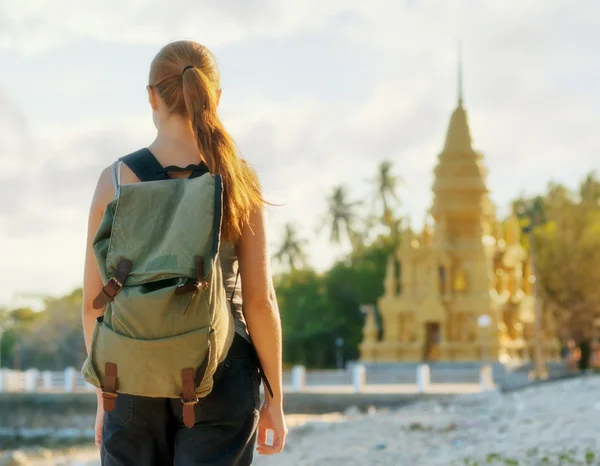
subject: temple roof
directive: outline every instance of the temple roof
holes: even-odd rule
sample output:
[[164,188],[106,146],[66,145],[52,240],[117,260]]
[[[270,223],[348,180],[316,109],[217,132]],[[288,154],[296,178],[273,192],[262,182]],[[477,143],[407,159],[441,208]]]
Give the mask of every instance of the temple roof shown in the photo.
[[[473,149],[467,114],[464,104],[462,86],[462,65],[459,53],[458,68],[458,88],[457,105],[451,116],[447,131],[443,149],[438,157],[438,162],[434,171],[434,182],[432,188],[434,195],[432,212],[437,222],[444,216],[447,216],[449,221],[458,216],[472,218],[494,212],[487,196],[486,175],[486,170],[482,160],[483,155]],[[448,231],[454,229],[448,224]]]
[[469,153],[473,152],[471,144],[471,139],[466,112],[462,105],[462,99],[459,98],[458,106],[452,114],[446,137],[443,153]]
[[481,162],[481,155],[472,149],[470,132],[467,119],[467,113],[462,104],[462,98],[459,97],[458,104],[451,117],[443,150],[439,155],[439,161],[434,171],[435,175],[433,188],[434,192],[442,190],[472,190],[486,193],[485,174],[485,169]]

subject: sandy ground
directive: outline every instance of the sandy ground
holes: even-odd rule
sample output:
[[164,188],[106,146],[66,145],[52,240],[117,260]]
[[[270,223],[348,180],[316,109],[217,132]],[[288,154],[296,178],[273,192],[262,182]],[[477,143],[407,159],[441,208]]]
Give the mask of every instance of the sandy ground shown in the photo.
[[[495,392],[457,396],[443,402],[433,400],[408,406],[397,410],[377,411],[361,414],[352,409],[344,415],[310,416],[290,416],[291,427],[286,448],[282,454],[270,457],[256,456],[254,464],[258,466],[349,465],[369,465],[448,466],[454,464],[494,464],[519,465],[600,464],[600,377],[588,376],[561,382],[548,383],[505,395]],[[81,466],[97,466],[97,452],[83,451],[79,456],[31,463],[36,466],[64,465]]]
[[[600,450],[600,377],[585,377],[558,383],[550,383],[505,395],[495,392],[457,397],[443,403],[432,401],[412,405],[396,411],[379,412],[368,415],[349,416],[344,423],[323,423],[309,422],[291,431],[285,452],[278,456],[257,458],[255,464],[261,466],[286,465],[406,465],[446,466],[454,464],[600,464],[597,458]],[[468,458],[474,462],[464,462]]]

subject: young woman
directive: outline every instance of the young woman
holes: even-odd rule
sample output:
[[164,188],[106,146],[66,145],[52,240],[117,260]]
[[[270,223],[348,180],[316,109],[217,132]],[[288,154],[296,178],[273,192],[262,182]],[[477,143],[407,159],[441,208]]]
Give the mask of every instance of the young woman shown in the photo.
[[[202,163],[213,173],[222,175],[224,190],[220,259],[226,291],[234,297],[236,336],[226,359],[218,367],[212,392],[195,406],[195,425],[190,429],[183,425],[181,400],[118,394],[113,411],[104,413],[99,389],[96,428],[96,443],[101,449],[102,464],[107,466],[128,465],[251,465],[256,440],[258,454],[275,454],[283,449],[287,432],[282,406],[281,362],[281,326],[269,265],[264,204],[256,174],[238,156],[233,142],[216,113],[221,93],[218,70],[214,56],[207,48],[192,41],[179,41],[168,44],[160,51],[151,64],[147,89],[157,136],[149,146],[124,158],[120,168],[120,184],[141,182],[140,178],[165,179],[192,175],[194,167]],[[90,209],[84,279],[83,321],[86,344],[89,353],[94,323],[103,312],[93,308],[92,302],[103,286],[92,244],[107,205],[114,197],[112,167],[107,167],[100,176]],[[267,395],[259,409],[259,383],[256,354],[273,391],[273,398]],[[167,166],[183,167],[186,171],[164,171]],[[267,430],[273,430],[273,443],[267,444]],[[243,289],[235,279],[238,268]]]

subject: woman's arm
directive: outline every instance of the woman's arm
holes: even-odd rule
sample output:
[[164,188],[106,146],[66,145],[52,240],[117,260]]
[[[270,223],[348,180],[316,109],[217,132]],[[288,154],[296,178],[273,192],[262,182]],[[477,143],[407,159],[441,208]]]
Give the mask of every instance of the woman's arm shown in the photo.
[[93,251],[93,247],[92,243],[101,221],[107,204],[112,198],[113,189],[110,168],[106,168],[101,174],[93,196],[89,213],[85,257],[83,284],[83,307],[82,312],[84,335],[86,347],[88,354],[90,350],[91,338],[96,318],[100,316],[104,313],[104,309],[94,309],[92,305],[93,300],[99,293],[103,285],[102,279],[99,273],[97,262]]
[[[238,244],[238,252],[240,272],[242,283],[243,309],[249,332],[266,376],[270,383],[274,396],[272,400],[265,391],[265,408],[269,412],[265,416],[269,418],[261,427],[259,422],[258,451],[265,454],[277,453],[283,448],[287,431],[283,417],[282,366],[282,342],[280,317],[270,267],[270,259],[267,245],[266,232],[267,217],[263,208],[252,212],[248,223],[244,228]],[[266,427],[274,431],[273,446],[266,444]]]
[[[111,200],[114,193],[110,168],[106,168],[101,174],[93,197],[89,213],[85,257],[83,288],[83,298],[82,317],[85,343],[88,354],[90,352],[91,340],[96,318],[103,314],[104,309],[93,309],[92,302],[100,291],[103,285],[94,253],[92,243],[101,221],[107,204]],[[96,445],[100,445],[101,437],[102,405],[101,390],[97,388],[97,417],[95,429],[96,433]]]

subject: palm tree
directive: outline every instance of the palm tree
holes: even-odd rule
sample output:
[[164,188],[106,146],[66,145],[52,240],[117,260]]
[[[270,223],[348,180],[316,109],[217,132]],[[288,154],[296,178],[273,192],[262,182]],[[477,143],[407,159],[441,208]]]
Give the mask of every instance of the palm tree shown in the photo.
[[284,238],[278,250],[274,255],[274,257],[279,263],[283,264],[287,262],[291,270],[296,270],[296,264],[306,265],[308,263],[304,248],[306,247],[307,241],[299,237],[298,230],[294,224],[288,223],[285,226]]
[[354,248],[360,244],[361,240],[361,236],[355,227],[357,217],[355,210],[360,203],[359,201],[351,202],[348,199],[348,191],[344,185],[340,185],[333,188],[333,192],[327,199],[328,206],[327,211],[323,219],[323,224],[330,224],[330,239],[332,243],[341,244],[342,234],[345,233]]
[[375,185],[375,195],[373,199],[373,205],[380,202],[383,208],[383,212],[382,217],[384,224],[392,228],[395,221],[392,212],[392,208],[393,204],[400,205],[401,201],[397,195],[396,190],[403,180],[398,176],[392,174],[393,166],[393,162],[385,160],[381,162],[378,166],[376,179],[368,180]]

